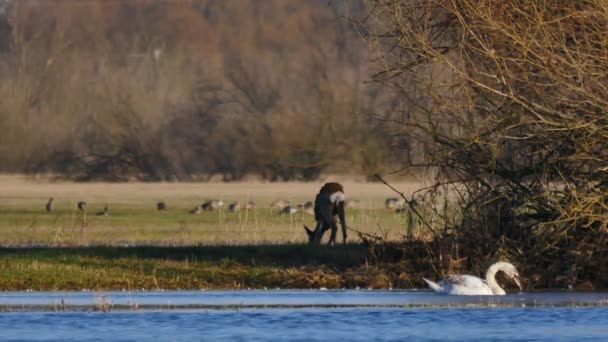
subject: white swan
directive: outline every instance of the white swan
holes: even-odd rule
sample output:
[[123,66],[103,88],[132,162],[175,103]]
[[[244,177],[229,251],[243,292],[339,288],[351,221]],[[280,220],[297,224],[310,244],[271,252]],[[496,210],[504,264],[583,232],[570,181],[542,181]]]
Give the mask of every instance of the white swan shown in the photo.
[[505,291],[497,282],[495,278],[496,273],[500,271],[504,272],[507,277],[515,282],[521,291],[522,288],[519,279],[519,275],[515,266],[507,262],[497,262],[488,268],[485,281],[478,277],[470,275],[450,275],[438,283],[436,283],[425,278],[423,279],[433,291],[443,294],[452,295],[505,295]]

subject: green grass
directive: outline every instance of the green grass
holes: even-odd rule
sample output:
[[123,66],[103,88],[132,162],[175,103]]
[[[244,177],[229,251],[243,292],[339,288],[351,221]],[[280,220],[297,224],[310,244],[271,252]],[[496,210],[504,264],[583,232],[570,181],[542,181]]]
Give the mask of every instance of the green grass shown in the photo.
[[198,289],[221,288],[316,288],[371,287],[380,288],[413,286],[410,278],[398,264],[380,266],[369,266],[369,250],[361,245],[352,244],[315,248],[300,244],[233,246],[167,247],[89,247],[67,248],[0,248],[0,290],[83,290]]
[[[47,178],[30,178],[17,175],[0,175],[0,245],[50,244],[54,246],[140,244],[170,245],[205,244],[256,244],[305,242],[307,237],[301,225],[314,225],[314,218],[309,214],[283,215],[269,209],[269,204],[278,199],[286,199],[297,205],[313,200],[323,182],[309,182],[267,183],[263,182],[195,183],[142,183],[138,182],[120,183],[81,183],[54,181]],[[393,240],[399,240],[405,232],[405,217],[383,208],[386,197],[394,197],[395,193],[382,183],[358,182],[333,176],[328,181],[339,181],[343,184],[349,199],[357,199],[360,204],[359,209],[347,209],[347,221],[350,226],[364,232],[378,234]],[[226,208],[230,202],[238,200],[242,202],[254,201],[259,209],[251,212],[230,213],[226,210],[193,215],[187,211],[208,199],[223,199]],[[411,180],[393,184],[399,190],[409,194],[427,184],[421,181]],[[73,209],[79,200],[88,202],[88,214],[85,221],[79,211]],[[55,197],[55,213],[49,214],[44,210],[48,197]],[[155,205],[158,200],[165,201],[170,209],[166,212],[157,212]],[[94,215],[108,203],[110,209],[110,217],[98,217]]]
[[[110,207],[110,216],[94,216],[95,210],[91,208],[86,216],[79,212],[66,207],[60,207],[52,213],[26,205],[13,205],[0,208],[0,243],[7,245],[51,244],[57,246],[112,244],[130,243],[135,244],[169,244],[174,245],[197,244],[238,244],[283,243],[305,242],[306,238],[302,225],[314,226],[314,217],[308,214],[282,215],[268,208],[260,208],[247,212],[243,211],[234,213],[223,210],[203,213],[199,215],[189,214],[188,207],[171,208],[164,213],[140,205],[120,204]],[[405,217],[383,209],[349,209],[347,213],[347,223],[359,230],[369,233],[384,235],[390,239],[399,239],[404,233]],[[356,238],[352,232],[351,237]]]

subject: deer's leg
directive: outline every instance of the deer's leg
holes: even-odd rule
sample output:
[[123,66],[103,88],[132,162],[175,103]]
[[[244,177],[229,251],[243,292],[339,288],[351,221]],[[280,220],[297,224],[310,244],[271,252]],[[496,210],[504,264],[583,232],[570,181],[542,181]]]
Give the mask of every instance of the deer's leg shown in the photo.
[[316,245],[320,245],[324,231],[323,228],[324,228],[323,221],[321,220],[319,221],[317,221],[317,223],[316,227],[314,231],[314,235],[312,244]]
[[323,205],[319,207],[319,209],[317,217],[317,228],[315,232],[316,234],[315,239],[320,245],[323,235],[331,226],[332,230],[332,237],[329,242],[330,244],[335,243],[335,234],[333,234],[333,227],[335,223],[332,216],[332,209],[331,205]]
[[337,229],[338,231],[337,225],[335,219],[334,220],[332,216],[331,222],[330,220],[331,234],[330,239],[328,244],[333,245],[336,243],[336,239]]
[[346,244],[347,236],[347,227],[346,223],[344,206],[344,202],[343,201],[339,203],[338,203],[335,208],[336,209],[336,213],[340,221],[340,224],[342,228],[343,242],[345,244]]

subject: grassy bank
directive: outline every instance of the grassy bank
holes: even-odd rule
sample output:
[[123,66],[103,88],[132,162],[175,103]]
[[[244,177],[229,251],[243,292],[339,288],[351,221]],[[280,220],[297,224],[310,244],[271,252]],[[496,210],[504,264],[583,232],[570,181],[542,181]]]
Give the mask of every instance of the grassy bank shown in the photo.
[[414,276],[411,263],[404,261],[379,265],[373,262],[373,257],[367,247],[353,244],[330,247],[313,248],[299,244],[279,245],[175,247],[97,247],[57,248],[0,248],[0,290],[83,290],[198,289],[228,288],[232,289],[253,288],[356,288],[408,288],[421,285],[419,276]]
[[[472,268],[468,267],[466,258],[452,259],[448,256],[442,260],[428,254],[430,245],[418,242],[398,244],[386,244],[370,247],[359,244],[313,247],[302,244],[278,244],[239,246],[230,245],[222,246],[216,245],[181,247],[142,246],[138,247],[77,247],[61,248],[39,247],[17,248],[0,248],[0,290],[117,290],[202,289],[327,288],[331,289],[350,288],[398,289],[424,287],[421,277],[438,278],[442,274],[459,273],[483,275],[488,263],[474,262]],[[596,276],[581,279],[570,284],[561,276],[552,271],[519,261],[518,267],[526,289],[560,289],[571,288],[581,290],[600,289],[605,288],[604,278]],[[499,276],[499,282],[512,289],[514,285]]]

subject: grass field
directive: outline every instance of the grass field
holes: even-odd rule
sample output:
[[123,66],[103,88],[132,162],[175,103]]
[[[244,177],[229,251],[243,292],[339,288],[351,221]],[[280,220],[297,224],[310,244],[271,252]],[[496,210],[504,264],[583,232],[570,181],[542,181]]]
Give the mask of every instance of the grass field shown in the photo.
[[[223,183],[77,183],[38,181],[19,176],[0,176],[0,243],[4,245],[38,245],[69,246],[112,245],[191,245],[195,244],[234,245],[305,242],[306,238],[302,225],[314,226],[314,219],[310,214],[280,215],[277,210],[270,209],[270,203],[277,199],[287,199],[293,204],[299,204],[312,200],[323,182],[309,183],[261,183],[257,182]],[[359,208],[347,209],[347,224],[359,230],[384,236],[389,239],[399,239],[404,233],[404,217],[384,208],[384,199],[396,196],[390,189],[379,183],[342,182],[348,197],[359,200]],[[190,209],[208,199],[221,199],[225,202],[224,209],[197,215],[187,213]],[[257,208],[251,211],[229,212],[226,208],[229,203],[236,200],[256,202]],[[423,185],[415,182],[393,184],[399,190],[409,193]],[[88,202],[88,210],[86,215],[75,209],[75,203],[81,200]],[[55,197],[55,209],[52,214],[45,211],[45,205],[49,197]],[[167,203],[168,211],[158,212],[154,205],[161,200]],[[95,216],[105,205],[109,205],[110,216]],[[355,234],[350,233],[351,237],[356,240]]]
[[[309,183],[108,183],[78,183],[37,181],[18,176],[0,176],[0,246],[0,290],[115,290],[227,288],[275,288],[410,287],[419,284],[418,268],[408,268],[409,262],[374,263],[368,248],[360,244],[356,234],[350,233],[350,244],[331,247],[308,247],[302,224],[314,225],[314,219],[310,214],[280,215],[269,207],[275,199],[285,199],[296,205],[313,199],[323,182]],[[384,208],[384,199],[396,196],[390,189],[379,183],[346,182],[342,181],[348,197],[359,201],[359,208],[347,209],[347,223],[358,230],[383,236],[388,239],[400,239],[405,232],[405,218]],[[233,213],[224,209],[195,215],[187,212],[207,199],[223,199],[226,208],[231,201],[254,201],[257,209]],[[399,190],[410,193],[422,185],[413,182],[393,184]],[[89,203],[86,216],[74,207],[81,199]],[[55,211],[46,213],[45,205],[49,197],[55,197]],[[167,203],[168,211],[156,211],[156,203],[161,200]],[[95,216],[106,204],[110,209],[109,216]]]

